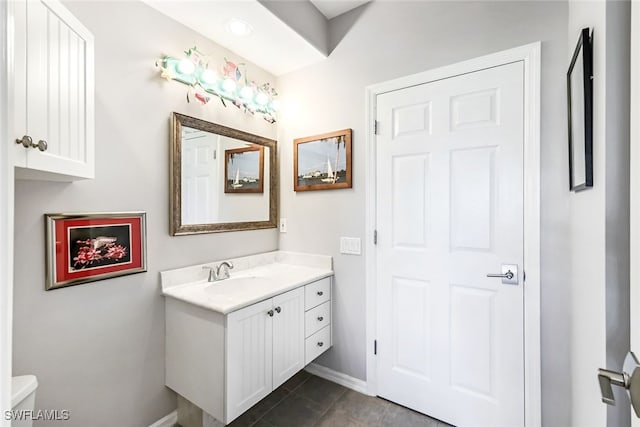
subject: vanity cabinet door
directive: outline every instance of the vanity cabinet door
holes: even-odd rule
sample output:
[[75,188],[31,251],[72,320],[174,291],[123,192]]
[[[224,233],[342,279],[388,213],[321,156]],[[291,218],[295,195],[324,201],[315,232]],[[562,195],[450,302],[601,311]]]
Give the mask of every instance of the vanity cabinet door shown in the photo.
[[16,178],[28,178],[59,180],[63,181],[94,177],[94,36],[57,0],[20,0],[11,2],[11,13],[15,23],[15,30],[13,48],[14,56],[12,110],[13,134],[15,139],[23,141],[25,145],[14,143],[14,164],[20,168],[16,172]]
[[274,322],[273,300],[269,299],[231,313],[227,316],[227,340],[226,419],[227,423],[234,419],[270,393],[273,389],[272,376],[272,329]]
[[301,287],[277,296],[273,298],[273,305],[275,314],[273,318],[273,389],[277,388],[305,366],[305,347],[304,288]]

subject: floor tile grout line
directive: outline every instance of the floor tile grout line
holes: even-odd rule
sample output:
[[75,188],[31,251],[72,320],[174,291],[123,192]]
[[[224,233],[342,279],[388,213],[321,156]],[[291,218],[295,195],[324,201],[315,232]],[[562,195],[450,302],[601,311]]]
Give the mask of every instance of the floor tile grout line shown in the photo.
[[272,410],[286,399],[290,397],[294,392],[296,390],[300,387],[312,377],[311,375],[302,381],[296,386],[289,391],[287,389],[287,393],[279,400],[272,406],[268,409],[259,417],[253,422],[251,423],[249,427],[253,426],[259,422],[262,419]]
[[[329,405],[325,411],[320,414],[320,418],[318,420],[314,425],[314,426],[318,425],[318,424],[323,417],[333,408],[340,399],[341,398],[346,394],[347,390],[346,387],[341,394]],[[302,398],[310,401],[316,403],[310,399],[306,399],[305,397],[301,396],[300,397]]]

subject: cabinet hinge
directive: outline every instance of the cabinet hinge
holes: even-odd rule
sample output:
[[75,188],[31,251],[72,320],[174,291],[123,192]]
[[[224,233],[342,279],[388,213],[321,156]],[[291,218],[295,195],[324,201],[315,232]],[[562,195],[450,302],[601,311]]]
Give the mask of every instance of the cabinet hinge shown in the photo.
[[374,355],[377,355],[377,340],[374,340]]
[[374,120],[374,134],[377,135],[378,135],[378,123],[380,123],[376,120]]
[[377,244],[378,236],[377,230],[374,230],[373,236],[373,240],[374,244]]

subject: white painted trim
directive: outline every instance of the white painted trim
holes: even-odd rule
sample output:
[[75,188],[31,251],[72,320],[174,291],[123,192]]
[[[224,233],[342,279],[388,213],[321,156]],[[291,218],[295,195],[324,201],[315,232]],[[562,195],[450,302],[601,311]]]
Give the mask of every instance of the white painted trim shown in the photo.
[[177,425],[178,421],[178,417],[177,410],[175,410],[166,416],[150,425],[149,427],[173,427]]
[[[9,83],[13,78],[13,66],[11,56],[12,26],[10,23],[9,2],[0,1],[0,142],[0,289],[0,409],[5,410],[11,409],[12,332],[13,282],[13,218],[14,196],[14,169],[11,162],[11,148],[9,144],[12,128],[9,124],[9,103],[12,98],[9,92],[11,87]],[[0,427],[10,427],[10,421],[1,416]]]
[[524,287],[525,403],[525,425],[529,427],[541,426],[541,372],[540,349],[540,89],[541,43],[537,42],[523,46],[370,86],[366,88],[366,178],[366,245],[365,249],[366,279],[366,354],[367,394],[377,395],[376,360],[373,351],[373,343],[376,338],[376,256],[376,247],[373,243],[373,232],[376,226],[376,204],[375,195],[376,161],[375,136],[372,128],[376,117],[376,97],[384,93],[519,61],[524,63],[525,130],[524,145],[524,264],[526,272],[526,283]]
[[367,385],[365,381],[358,379],[315,363],[311,363],[304,368],[305,371],[317,376],[363,394],[368,394],[367,389]]

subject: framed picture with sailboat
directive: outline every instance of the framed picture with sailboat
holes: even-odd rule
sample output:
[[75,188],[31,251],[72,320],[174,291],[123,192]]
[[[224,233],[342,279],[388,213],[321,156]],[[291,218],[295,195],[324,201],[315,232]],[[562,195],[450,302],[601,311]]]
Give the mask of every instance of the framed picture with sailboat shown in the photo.
[[331,189],[352,188],[352,129],[346,129],[309,137],[294,139],[294,191],[326,190]]
[[225,180],[224,193],[263,193],[264,185],[264,147],[259,145],[251,144],[250,146],[241,148],[225,150]]

